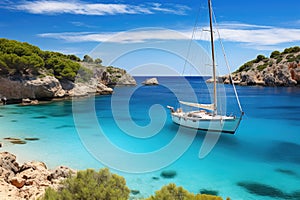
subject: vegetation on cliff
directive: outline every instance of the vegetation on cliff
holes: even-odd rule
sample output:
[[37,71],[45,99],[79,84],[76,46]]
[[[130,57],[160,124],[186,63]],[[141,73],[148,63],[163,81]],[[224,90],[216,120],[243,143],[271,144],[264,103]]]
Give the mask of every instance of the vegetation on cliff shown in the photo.
[[272,67],[275,63],[276,65],[281,64],[289,63],[293,62],[300,63],[300,47],[296,46],[294,47],[287,48],[282,52],[280,52],[276,50],[271,53],[270,58],[266,57],[263,55],[259,55],[254,59],[243,64],[239,69],[234,72],[235,73],[258,69],[256,70],[261,71],[268,67]]
[[99,58],[94,59],[87,55],[85,55],[82,61],[76,55],[65,55],[58,52],[44,51],[37,47],[25,42],[19,42],[14,40],[0,39],[0,98],[4,98],[6,103],[21,103],[22,99],[41,100],[50,100],[54,98],[59,98],[75,96],[87,96],[92,93],[101,94],[110,94],[114,91],[108,86],[121,85],[135,85],[137,81],[122,69],[109,66],[107,67],[102,65],[102,60]]
[[40,75],[50,75],[54,76],[58,79],[63,79],[74,80],[78,71],[80,67],[79,61],[81,59],[74,55],[66,55],[56,52],[47,51],[43,51],[39,48],[25,42],[20,42],[13,40],[4,39],[0,39],[0,75],[17,76],[26,76],[30,77]]
[[[296,46],[295,47],[287,48],[282,52],[277,51],[273,51],[269,58],[263,55],[259,55],[254,59],[245,63],[237,70],[231,74],[232,79],[236,84],[245,85],[252,85],[275,86],[300,86],[300,47]],[[223,77],[224,83],[232,83],[228,75]]]
[[67,80],[74,81],[76,77],[81,83],[91,79],[95,68],[101,69],[109,73],[110,82],[117,82],[120,77],[126,73],[126,71],[122,69],[113,67],[112,66],[106,67],[102,65],[102,60],[99,58],[94,59],[87,55],[84,56],[82,62],[80,58],[74,55],[66,55],[58,52],[44,51],[37,47],[25,42],[22,42],[0,38],[0,76],[25,77],[34,77],[38,76],[41,77],[49,75],[53,76],[59,80]]

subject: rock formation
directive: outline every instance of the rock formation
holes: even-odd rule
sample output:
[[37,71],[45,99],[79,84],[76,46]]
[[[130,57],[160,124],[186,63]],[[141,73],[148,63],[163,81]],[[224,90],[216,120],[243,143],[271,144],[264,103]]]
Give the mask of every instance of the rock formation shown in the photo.
[[[255,59],[246,63],[242,66],[235,72],[231,76],[235,84],[244,85],[251,85],[274,86],[282,86],[289,87],[300,86],[300,48],[296,47],[287,49],[281,53],[276,51],[272,53],[270,59],[260,55]],[[223,76],[223,83],[227,84],[231,83],[229,75]]]
[[122,75],[117,82],[117,86],[130,85],[136,85],[136,80],[130,75],[126,73],[127,74]]
[[158,85],[159,84],[157,78],[148,78],[150,79],[146,79],[143,83],[142,81],[142,84],[147,85]]
[[82,65],[87,66],[93,69],[93,74],[89,80],[83,81],[80,79],[73,81],[65,79],[59,80],[52,76],[37,77],[33,78],[15,77],[0,77],[0,98],[5,96],[9,103],[23,103],[23,105],[29,105],[39,103],[35,100],[50,100],[54,98],[74,97],[85,96],[90,94],[94,94],[105,95],[113,93],[113,89],[108,86],[123,85],[136,85],[136,82],[133,77],[126,73],[126,71],[118,68],[108,67],[110,68],[102,67],[96,67],[92,64],[86,65]]
[[44,51],[38,47],[25,42],[0,38],[0,103],[4,105],[7,103],[22,103],[22,99],[24,105],[30,105],[39,102],[34,100],[50,100],[54,98],[59,98],[79,96],[85,96],[92,93],[101,94],[111,94],[113,91],[112,86],[119,85],[136,85],[135,80],[123,69],[110,66],[103,66],[100,58],[93,59],[86,54],[82,60],[75,55],[66,55],[58,52]]
[[[223,82],[223,78],[221,77],[217,77],[216,80],[217,83],[222,83]],[[213,83],[214,81],[214,79],[212,78],[210,78],[206,80],[206,83]]]
[[16,156],[7,152],[0,152],[0,199],[11,200],[36,199],[42,195],[47,187],[58,188],[60,181],[69,176],[76,173],[75,171],[67,167],[61,166],[53,170],[48,170],[46,166],[43,162],[28,162],[21,165],[16,162]]
[[47,77],[40,78],[36,78],[28,79],[30,80],[20,78],[18,79],[13,79],[10,77],[0,77],[0,93],[1,95],[6,97],[8,101],[11,100],[19,100],[28,98],[31,99],[50,99],[56,97],[60,97],[63,92],[59,81],[54,77],[50,76],[45,76]]

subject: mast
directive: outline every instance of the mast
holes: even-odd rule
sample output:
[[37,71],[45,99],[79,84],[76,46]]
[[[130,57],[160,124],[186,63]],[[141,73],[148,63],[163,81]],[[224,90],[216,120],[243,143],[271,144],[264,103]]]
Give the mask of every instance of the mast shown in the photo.
[[217,113],[217,96],[216,89],[217,91],[216,85],[217,87],[216,74],[216,67],[215,60],[214,45],[213,28],[212,19],[212,15],[211,0],[208,0],[209,13],[210,23],[210,28],[211,46],[211,52],[213,68],[214,91],[213,96],[213,103],[214,107],[213,114],[216,115]]

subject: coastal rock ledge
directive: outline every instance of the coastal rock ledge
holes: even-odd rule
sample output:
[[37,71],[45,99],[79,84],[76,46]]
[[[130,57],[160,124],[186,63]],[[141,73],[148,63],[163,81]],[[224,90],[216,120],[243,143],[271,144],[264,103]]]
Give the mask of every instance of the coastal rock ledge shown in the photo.
[[0,199],[11,200],[22,200],[26,199],[29,200],[33,200],[37,199],[44,194],[46,188],[49,187],[56,189],[59,187],[59,183],[64,179],[71,174],[75,174],[75,171],[67,167],[61,166],[53,170],[48,170],[46,166],[43,162],[39,162],[35,161],[25,163],[21,166],[16,160],[16,156],[10,153],[6,152],[0,152]]

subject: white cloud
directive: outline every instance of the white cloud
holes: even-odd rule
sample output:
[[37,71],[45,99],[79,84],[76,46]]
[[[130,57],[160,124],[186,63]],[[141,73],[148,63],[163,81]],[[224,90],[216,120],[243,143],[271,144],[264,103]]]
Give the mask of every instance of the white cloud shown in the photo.
[[248,24],[232,21],[228,22],[223,22],[219,24],[218,23],[218,28],[222,28],[239,29],[258,29],[271,28],[271,26],[259,25],[252,24]]
[[[48,33],[40,34],[39,37],[61,39],[70,42],[104,42],[127,43],[131,43],[144,42],[150,40],[189,40],[193,32],[190,30],[171,31],[166,29],[156,29],[152,30],[146,29],[138,29],[138,30],[126,32],[116,32],[94,33],[81,32],[77,33]],[[243,25],[243,28],[239,29],[240,28],[235,29],[225,28],[220,27],[219,31],[223,41],[243,43],[244,45],[263,48],[263,46],[272,46],[280,44],[300,41],[300,29],[280,28],[272,27],[260,28],[254,25]],[[209,32],[203,32],[203,34],[196,35],[195,39],[200,40],[209,40]],[[248,29],[244,28],[248,26]],[[200,35],[203,37],[200,39]]]
[[174,14],[181,15],[185,14],[187,10],[190,10],[187,6],[172,4],[163,5],[158,3],[144,4],[137,5],[123,4],[116,4],[94,3],[89,3],[82,1],[75,0],[71,1],[53,0],[37,0],[35,1],[25,1],[18,5],[11,5],[10,8],[13,9],[24,11],[35,14],[68,14],[91,15],[106,15],[129,14],[152,14],[157,12]]
[[83,32],[73,33],[75,32],[67,33],[47,33],[39,34],[38,37],[48,38],[61,39],[70,42],[103,42],[124,43],[138,43],[145,42],[151,40],[185,40],[190,38],[184,34],[189,34],[190,32],[183,33],[167,30],[169,29],[157,29],[151,30],[147,29],[143,30],[139,30],[124,32],[117,32],[95,33]]

